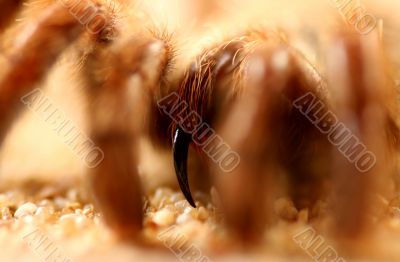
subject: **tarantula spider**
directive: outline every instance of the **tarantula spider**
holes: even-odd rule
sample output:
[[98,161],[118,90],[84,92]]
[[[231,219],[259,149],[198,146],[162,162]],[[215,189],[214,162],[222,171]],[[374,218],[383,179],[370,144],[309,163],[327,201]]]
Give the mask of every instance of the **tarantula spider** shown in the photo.
[[[327,82],[305,58],[287,42],[283,34],[267,30],[249,31],[221,42],[206,50],[184,71],[175,79],[168,78],[174,58],[174,46],[167,36],[138,28],[124,35],[123,25],[115,22],[116,14],[98,2],[99,9],[107,20],[107,26],[94,35],[89,35],[66,7],[56,3],[45,9],[33,25],[27,26],[15,39],[14,49],[5,54],[7,66],[1,70],[0,85],[0,140],[4,138],[20,107],[20,98],[45,76],[49,68],[63,51],[76,40],[87,45],[82,50],[83,63],[82,74],[86,81],[88,102],[90,101],[90,135],[95,144],[104,151],[104,160],[96,167],[90,170],[89,178],[95,199],[108,225],[120,236],[130,238],[136,236],[142,225],[142,210],[141,189],[137,170],[138,138],[147,135],[157,145],[172,149],[179,185],[190,204],[195,206],[189,187],[187,169],[188,150],[191,144],[199,153],[202,146],[207,146],[218,155],[220,143],[213,135],[217,133],[240,157],[240,164],[226,175],[211,160],[202,170],[188,169],[200,180],[212,179],[218,189],[228,228],[242,241],[260,240],[264,229],[273,222],[272,201],[277,195],[289,194],[298,208],[311,207],[319,199],[331,199],[334,222],[332,226],[337,234],[349,238],[356,238],[366,233],[372,224],[367,214],[370,210],[368,203],[377,193],[390,196],[394,194],[393,182],[399,130],[395,115],[396,108],[393,84],[389,76],[379,38],[372,32],[368,37],[347,31],[336,35],[327,59]],[[349,143],[355,136],[376,158],[376,164],[366,172],[356,168],[354,161],[360,149],[359,144]],[[5,28],[21,3],[2,0],[0,4],[1,15],[0,28]],[[346,139],[335,145],[329,142],[327,130],[332,130],[339,120],[347,128],[344,133],[337,129],[332,136],[346,135]],[[159,101],[174,92],[189,106],[180,107],[173,103],[159,107]],[[310,93],[319,103],[304,102],[298,109],[295,103],[303,98]],[[200,130],[200,119],[216,131]],[[174,111],[180,122],[174,122],[165,112]],[[189,121],[191,128],[184,128],[181,124]],[[192,112],[198,113],[194,119]]]

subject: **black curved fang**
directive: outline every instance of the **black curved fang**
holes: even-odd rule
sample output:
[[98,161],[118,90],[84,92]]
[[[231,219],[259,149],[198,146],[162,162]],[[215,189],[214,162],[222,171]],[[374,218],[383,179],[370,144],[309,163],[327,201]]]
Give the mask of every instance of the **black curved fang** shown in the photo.
[[191,194],[189,185],[188,181],[187,168],[188,152],[189,146],[192,140],[191,135],[187,133],[179,127],[178,127],[174,134],[173,143],[173,149],[174,165],[176,174],[181,190],[184,195],[186,199],[192,207],[196,207]]

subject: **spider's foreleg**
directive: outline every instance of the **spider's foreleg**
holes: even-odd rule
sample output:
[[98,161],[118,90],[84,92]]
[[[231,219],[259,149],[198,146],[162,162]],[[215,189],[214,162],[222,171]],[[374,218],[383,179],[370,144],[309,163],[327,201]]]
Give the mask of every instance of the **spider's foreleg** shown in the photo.
[[104,47],[99,45],[94,52],[90,54],[86,62],[85,70],[88,86],[88,97],[90,104],[90,134],[92,141],[104,152],[104,159],[90,171],[89,180],[96,202],[102,212],[106,223],[122,238],[135,238],[142,225],[142,192],[138,169],[138,150],[139,140],[144,134],[143,127],[150,111],[149,108],[153,94],[152,90],[156,89],[165,65],[167,49],[163,41],[139,35],[126,40],[118,40]]
[[334,183],[334,202],[335,232],[340,236],[353,239],[362,236],[372,231],[372,216],[380,214],[375,214],[371,204],[379,201],[378,196],[390,199],[393,195],[394,186],[393,179],[395,149],[398,142],[398,127],[395,121],[395,97],[393,85],[388,76],[380,41],[376,35],[372,33],[367,36],[361,36],[349,33],[342,33],[334,42],[328,61],[329,81],[336,107],[337,115],[343,125],[337,126],[331,136],[331,140],[337,148],[334,152],[331,169]]
[[19,9],[21,6],[22,0],[0,0],[0,32],[11,22],[16,13]]
[[[324,148],[322,136],[313,124],[295,108],[294,101],[308,93],[322,100],[326,99],[319,76],[304,59],[284,43],[270,43],[266,41],[253,53],[249,55],[244,67],[243,95],[237,101],[227,117],[222,123],[222,127],[218,132],[226,143],[240,156],[240,164],[230,173],[221,172],[216,176],[216,180],[227,222],[232,231],[246,244],[249,240],[257,241],[261,239],[267,224],[273,221],[273,209],[272,201],[276,195],[288,193],[296,204],[309,203],[322,196],[321,187],[323,177],[317,167],[305,162],[302,153],[306,152],[308,157],[314,157],[318,155],[326,155],[326,152],[314,151],[317,146]],[[288,192],[277,192],[277,188],[282,188],[288,182]],[[317,157],[316,162],[323,160]],[[281,177],[287,177],[286,181]]]
[[65,48],[66,48],[82,34],[83,27],[67,8],[59,4],[54,4],[46,9],[33,21],[28,24],[15,36],[12,50],[4,55],[4,62],[5,64],[0,73],[0,143],[3,140],[7,130],[16,116],[22,104],[20,100],[26,94],[39,82],[45,77],[49,69],[54,63]]

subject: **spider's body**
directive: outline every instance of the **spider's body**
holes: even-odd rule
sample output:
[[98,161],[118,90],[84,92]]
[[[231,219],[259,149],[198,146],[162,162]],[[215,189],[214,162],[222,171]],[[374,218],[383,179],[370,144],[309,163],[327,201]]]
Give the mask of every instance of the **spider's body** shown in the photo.
[[[82,50],[82,74],[90,107],[90,138],[104,153],[104,159],[98,166],[90,170],[89,180],[94,196],[107,223],[118,235],[130,238],[136,236],[142,225],[142,191],[138,174],[138,141],[144,136],[173,150],[176,171],[182,191],[191,204],[196,205],[190,192],[187,174],[187,160],[190,143],[199,149],[199,143],[191,143],[196,139],[191,135],[202,122],[207,123],[240,157],[240,164],[226,175],[209,160],[207,167],[193,174],[211,178],[220,193],[221,203],[229,229],[242,240],[260,240],[265,226],[273,222],[272,201],[276,195],[288,194],[299,209],[313,206],[318,200],[330,197],[335,219],[333,226],[339,234],[352,238],[365,234],[370,223],[363,214],[369,210],[368,201],[375,194],[394,195],[392,176],[397,146],[398,128],[395,117],[396,108],[391,81],[387,73],[379,39],[373,31],[367,38],[352,32],[337,34],[330,52],[335,55],[327,59],[327,80],[279,33],[269,30],[250,30],[244,34],[230,38],[207,49],[185,69],[174,70],[175,77],[170,77],[175,48],[169,37],[145,30],[136,24],[130,32],[122,19],[117,24],[114,12],[96,2],[105,25],[89,34],[67,8],[56,3],[42,11],[34,25],[27,25],[15,42],[15,49],[5,55],[9,64],[0,73],[0,141],[4,137],[19,108],[19,99],[45,77],[47,71],[64,49],[77,39],[87,45]],[[332,129],[335,123],[324,117],[332,111],[376,157],[376,165],[366,172],[362,172],[339,152],[353,152],[352,145],[340,145],[338,150],[328,139],[324,130]],[[175,122],[159,108],[159,100],[175,92],[187,106],[173,108],[181,121]],[[307,116],[295,106],[295,102],[310,93],[321,105],[307,108]],[[0,29],[4,29],[9,17],[16,12],[18,6],[10,7],[8,1],[0,1],[1,18]],[[218,152],[219,141],[206,134],[200,140]],[[199,117],[190,125],[191,131],[181,125],[194,111]]]

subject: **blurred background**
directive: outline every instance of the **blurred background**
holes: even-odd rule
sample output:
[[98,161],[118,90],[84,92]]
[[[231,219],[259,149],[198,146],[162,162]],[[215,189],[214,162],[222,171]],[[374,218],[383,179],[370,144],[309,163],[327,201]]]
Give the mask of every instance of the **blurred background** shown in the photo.
[[[173,35],[177,44],[178,61],[177,68],[184,66],[205,46],[231,33],[253,27],[265,26],[273,28],[280,28],[286,32],[294,46],[304,52],[309,60],[323,67],[324,46],[331,35],[345,22],[336,5],[345,1],[333,0],[283,0],[279,1],[251,0],[147,0],[145,1],[120,1],[124,14],[136,16],[155,27],[164,28]],[[61,177],[73,177],[83,175],[85,168],[82,162],[44,122],[29,110],[25,110],[11,131],[0,152],[0,183],[33,177],[49,180],[57,180]],[[41,87],[59,109],[65,113],[66,118],[74,122],[77,127],[84,132],[87,128],[85,116],[87,108],[82,95],[83,91],[75,59],[69,58],[67,53],[54,67]],[[396,11],[400,9],[400,2],[396,0],[375,1],[371,0],[351,0],[362,6],[382,23],[383,38],[387,48],[388,56],[392,63],[394,72],[398,74],[400,66],[400,53],[397,48],[400,38],[400,19]],[[164,172],[162,167],[168,164],[167,160],[159,165],[149,165],[153,173]],[[38,1],[27,1],[26,8],[34,8]],[[28,22],[29,18],[22,16],[19,23]]]

